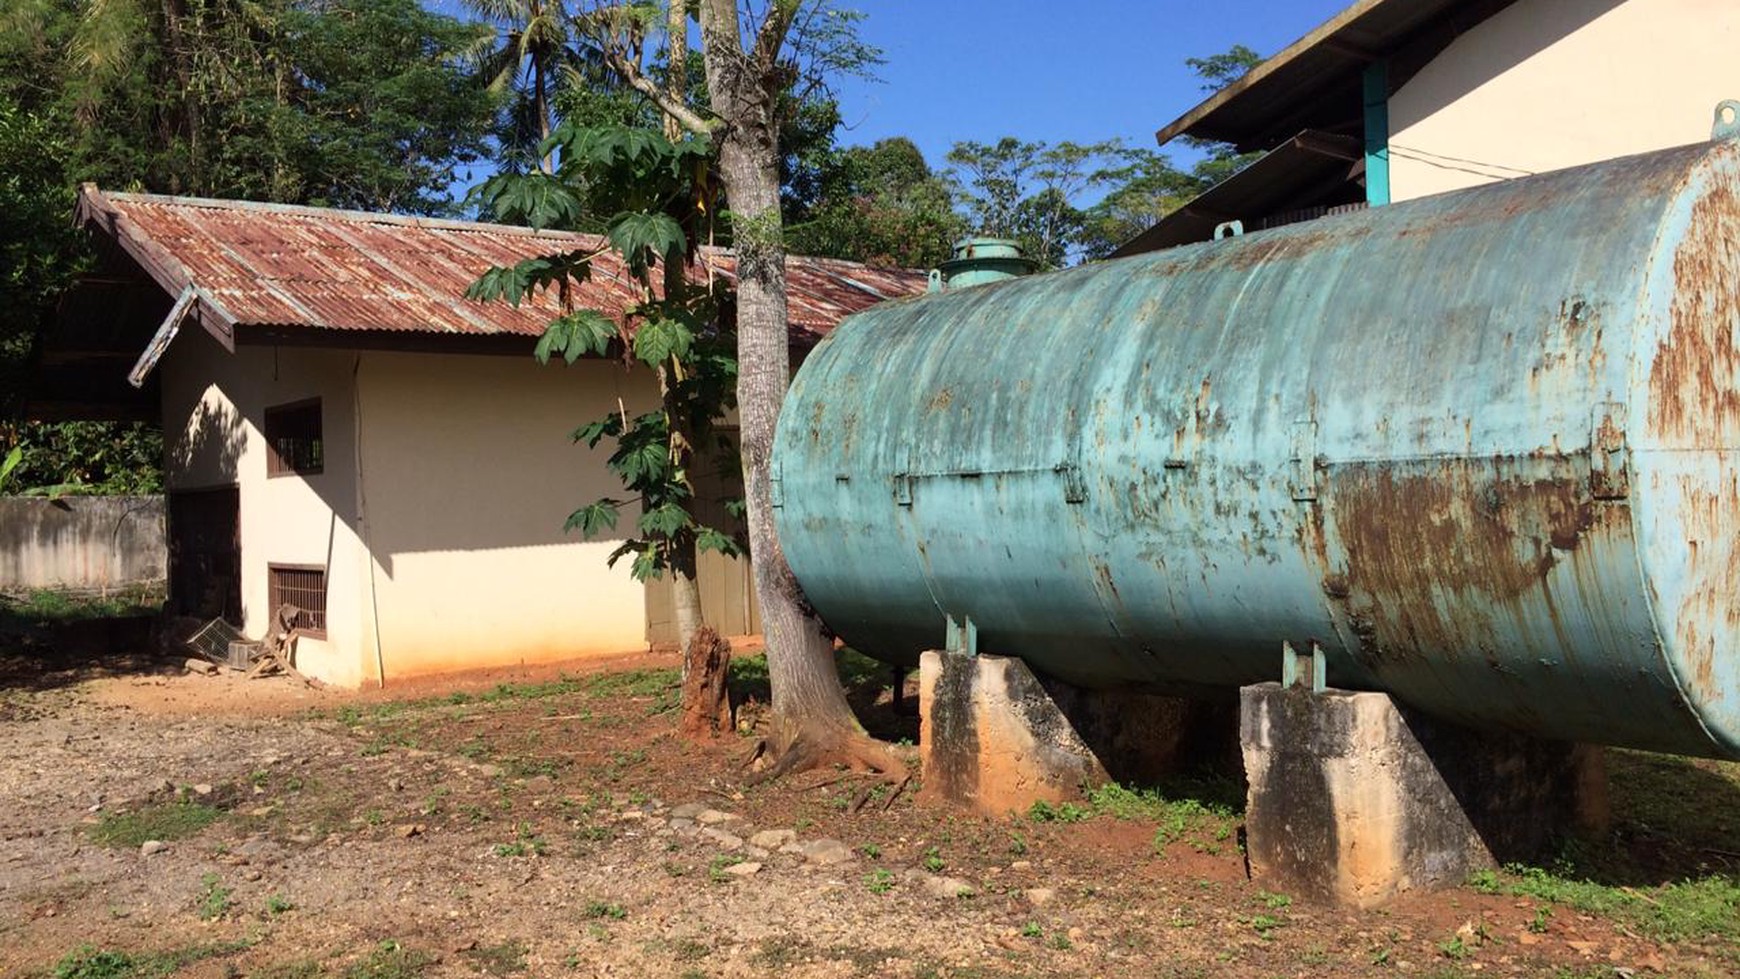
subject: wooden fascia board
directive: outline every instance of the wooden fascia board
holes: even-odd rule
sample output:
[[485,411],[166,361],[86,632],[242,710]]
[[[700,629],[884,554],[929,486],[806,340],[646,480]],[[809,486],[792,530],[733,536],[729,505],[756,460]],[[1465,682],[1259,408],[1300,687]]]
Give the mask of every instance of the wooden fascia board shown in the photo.
[[1390,0],[1357,0],[1348,7],[1300,39],[1260,64],[1237,81],[1220,90],[1172,122],[1157,131],[1156,140],[1161,147],[1185,133],[1204,118],[1290,64],[1302,54],[1318,47],[1335,34],[1373,8]]
[[190,315],[228,351],[234,353],[236,320],[211,296],[193,282],[185,267],[160,245],[137,228],[124,212],[92,182],[80,185],[74,221],[88,230],[109,237],[169,295],[178,295],[186,287],[194,285],[198,298]]

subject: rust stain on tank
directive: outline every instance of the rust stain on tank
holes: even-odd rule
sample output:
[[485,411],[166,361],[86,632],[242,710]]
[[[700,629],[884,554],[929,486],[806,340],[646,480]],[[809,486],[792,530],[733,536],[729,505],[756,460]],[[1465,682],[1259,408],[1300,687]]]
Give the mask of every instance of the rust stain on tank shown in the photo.
[[[1519,459],[1515,460],[1443,460],[1402,472],[1391,466],[1355,465],[1331,468],[1327,496],[1333,511],[1333,532],[1346,553],[1346,566],[1325,582],[1325,592],[1345,605],[1349,621],[1369,655],[1458,654],[1481,648],[1493,609],[1517,604],[1542,591],[1552,569],[1561,561],[1571,560],[1588,535],[1599,531],[1604,511],[1589,500],[1577,467],[1568,459]],[[1551,607],[1543,603],[1541,614],[1551,616]]]
[[1713,491],[1700,482],[1682,477],[1680,488],[1689,554],[1686,570],[1691,586],[1677,619],[1676,639],[1690,674],[1679,677],[1700,700],[1719,700],[1724,694],[1714,675],[1718,636],[1740,631],[1740,602],[1734,597],[1740,586],[1740,543],[1733,531],[1740,518],[1740,482],[1732,472],[1722,472],[1722,491]]
[[1674,256],[1674,291],[1669,335],[1657,353],[1650,375],[1649,428],[1672,446],[1713,448],[1740,444],[1740,356],[1733,338],[1735,324],[1740,321],[1740,202],[1727,182],[1717,182],[1693,204],[1688,230]]

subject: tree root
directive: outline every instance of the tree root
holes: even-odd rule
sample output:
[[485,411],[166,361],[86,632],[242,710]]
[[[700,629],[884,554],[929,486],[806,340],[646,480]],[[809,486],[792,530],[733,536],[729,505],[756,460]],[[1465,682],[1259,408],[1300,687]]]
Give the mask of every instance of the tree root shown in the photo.
[[[777,756],[768,768],[750,777],[747,784],[756,785],[774,781],[796,773],[833,765],[842,765],[854,774],[874,776],[877,784],[892,784],[897,787],[890,800],[897,795],[911,779],[907,767],[886,744],[860,732],[800,732]],[[766,739],[758,743],[745,763],[746,767],[776,750]],[[862,808],[875,786],[863,789],[862,797],[852,808],[853,812]]]

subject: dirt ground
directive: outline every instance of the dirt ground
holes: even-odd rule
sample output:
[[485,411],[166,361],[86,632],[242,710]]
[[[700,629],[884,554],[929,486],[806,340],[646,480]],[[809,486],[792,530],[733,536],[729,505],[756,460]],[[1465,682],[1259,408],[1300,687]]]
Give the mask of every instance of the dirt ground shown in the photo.
[[[1211,805],[986,819],[915,803],[908,795],[848,812],[867,783],[832,772],[810,773],[774,786],[745,787],[745,737],[697,747],[674,738],[674,659],[651,657],[356,695],[310,690],[292,681],[185,675],[180,662],[143,658],[0,666],[0,975],[82,979],[151,975],[278,977],[551,976],[1011,977],[1016,976],[1545,976],[1736,975],[1740,956],[1719,926],[1669,942],[1628,921],[1537,897],[1465,887],[1363,914],[1311,906],[1248,881],[1232,817]],[[890,707],[886,690],[871,714],[883,735],[913,737],[916,723]],[[740,685],[756,692],[753,667]]]

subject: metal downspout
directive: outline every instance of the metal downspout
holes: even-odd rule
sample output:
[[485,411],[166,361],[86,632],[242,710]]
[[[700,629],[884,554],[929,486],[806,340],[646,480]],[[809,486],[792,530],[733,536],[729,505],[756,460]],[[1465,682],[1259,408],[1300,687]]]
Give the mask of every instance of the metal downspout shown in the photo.
[[1363,87],[1365,168],[1367,203],[1373,207],[1391,203],[1388,100],[1389,94],[1387,61],[1379,60],[1365,67],[1362,78]]

